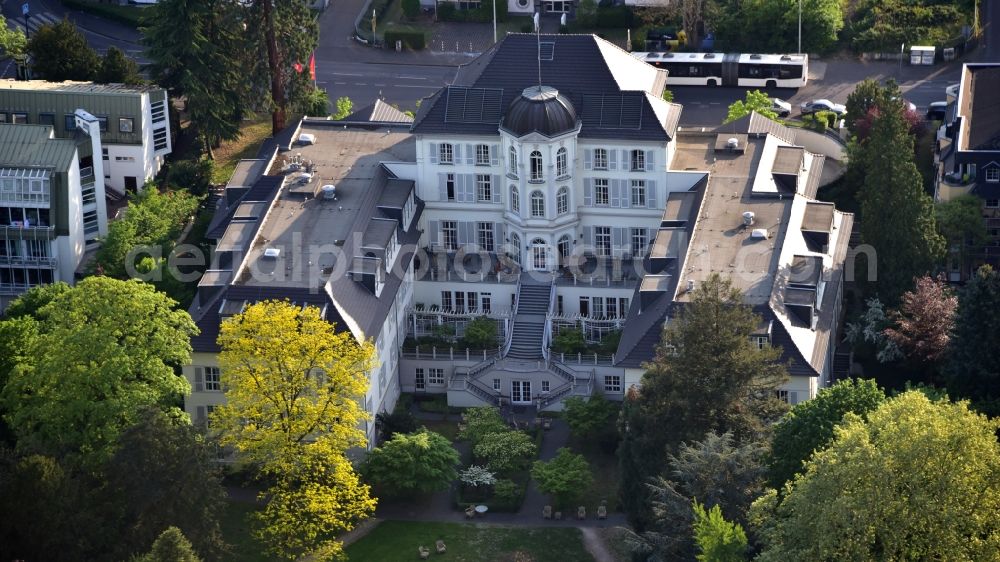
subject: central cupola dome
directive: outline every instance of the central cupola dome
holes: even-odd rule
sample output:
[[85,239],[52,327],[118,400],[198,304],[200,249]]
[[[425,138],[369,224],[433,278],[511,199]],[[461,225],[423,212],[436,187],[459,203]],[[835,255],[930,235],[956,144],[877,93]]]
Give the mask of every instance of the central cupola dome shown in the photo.
[[502,121],[501,128],[516,137],[522,137],[534,131],[550,138],[576,129],[578,122],[576,111],[572,103],[554,88],[546,86],[532,86],[525,89],[510,105]]

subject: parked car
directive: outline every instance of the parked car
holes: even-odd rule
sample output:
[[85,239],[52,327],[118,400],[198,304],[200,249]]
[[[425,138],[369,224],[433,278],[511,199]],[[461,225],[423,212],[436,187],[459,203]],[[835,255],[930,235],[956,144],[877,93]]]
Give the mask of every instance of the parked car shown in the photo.
[[929,104],[926,114],[926,119],[929,120],[943,121],[946,117],[948,102],[944,101],[937,101]]
[[819,99],[803,103],[800,106],[802,114],[812,114],[821,111],[830,111],[836,113],[839,117],[846,114],[846,108],[844,105],[835,103],[829,100],[823,99]]
[[791,104],[788,102],[779,98],[772,98],[772,110],[780,117],[786,117],[790,115],[792,108]]

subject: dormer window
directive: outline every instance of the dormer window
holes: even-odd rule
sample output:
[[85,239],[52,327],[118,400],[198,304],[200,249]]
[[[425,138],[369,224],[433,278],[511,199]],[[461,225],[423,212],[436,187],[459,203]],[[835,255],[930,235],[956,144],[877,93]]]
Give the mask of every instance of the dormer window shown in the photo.
[[984,169],[986,181],[992,183],[996,183],[1000,182],[1000,167],[992,166]]
[[453,148],[453,144],[443,143],[439,147],[439,162],[442,164],[454,164]]
[[752,336],[751,339],[756,346],[758,350],[763,350],[770,345],[769,336]]

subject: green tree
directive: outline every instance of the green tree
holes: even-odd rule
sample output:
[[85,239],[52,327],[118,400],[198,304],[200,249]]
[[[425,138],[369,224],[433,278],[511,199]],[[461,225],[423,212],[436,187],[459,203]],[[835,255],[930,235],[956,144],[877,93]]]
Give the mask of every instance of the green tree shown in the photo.
[[694,559],[697,546],[691,531],[696,522],[691,506],[693,500],[703,501],[705,505],[718,507],[726,519],[741,524],[747,522],[747,514],[752,502],[764,490],[765,480],[764,458],[767,447],[761,442],[753,442],[741,445],[735,443],[731,434],[707,433],[703,440],[689,444],[683,444],[677,454],[668,456],[663,472],[648,483],[652,496],[652,520],[646,531],[638,535],[633,534],[627,539],[634,552],[656,560]]
[[186,538],[181,530],[172,526],[164,530],[153,543],[149,553],[138,558],[135,562],[201,562],[201,558],[196,553],[190,541]]
[[9,305],[5,313],[6,318],[17,318],[28,316],[40,319],[39,312],[43,307],[63,294],[72,290],[71,286],[63,281],[50,284],[36,286],[23,293]]
[[195,196],[201,196],[207,193],[211,186],[214,164],[212,160],[205,158],[178,160],[171,163],[167,171],[166,180],[168,185],[178,190],[182,190]]
[[251,92],[259,92],[249,82],[254,72],[252,52],[243,38],[246,17],[240,4],[233,0],[164,0],[150,7],[142,32],[151,77],[154,82],[168,89],[173,97],[184,97],[192,125],[204,142],[208,155],[212,159],[212,148],[222,141],[238,138],[240,122],[252,103]]
[[703,562],[739,562],[747,560],[748,541],[742,526],[725,520],[718,504],[708,510],[695,499],[692,504],[694,515],[694,539],[699,552],[696,556],[696,560]]
[[936,224],[940,233],[946,241],[949,248],[957,246],[959,251],[956,257],[964,267],[968,256],[969,247],[981,246],[987,242],[987,233],[986,226],[982,213],[983,200],[977,195],[965,194],[935,205]]
[[460,433],[460,438],[470,441],[474,447],[483,440],[487,434],[503,432],[510,429],[500,416],[499,412],[496,408],[490,407],[474,407],[468,408],[465,412],[465,427]]
[[739,444],[759,439],[787,408],[776,397],[775,390],[788,379],[786,368],[778,362],[781,352],[778,347],[760,349],[750,341],[750,334],[758,327],[759,319],[743,301],[743,295],[731,282],[714,274],[701,284],[667,324],[661,344],[643,376],[641,391],[627,397],[620,425],[624,437],[619,452],[622,477],[622,501],[632,524],[642,531],[648,519],[649,503],[645,483],[663,469],[666,453],[675,453],[682,442],[692,443],[701,440],[708,432],[731,433]]
[[729,106],[728,113],[724,123],[730,123],[755,112],[766,118],[777,121],[778,117],[773,109],[773,105],[771,100],[766,93],[759,90],[746,91],[745,100],[738,100]]
[[[798,52],[799,0],[719,0],[713,14],[714,30],[728,51],[755,52]],[[840,31],[844,26],[843,13],[840,0],[802,0],[802,51],[808,53],[824,53],[834,48]]]
[[581,353],[587,350],[587,343],[581,329],[575,327],[571,328],[561,328],[552,340],[551,349],[557,353],[574,354]]
[[265,301],[254,304],[222,323],[218,339],[221,380],[227,402],[214,410],[210,421],[222,444],[234,448],[241,461],[256,467],[273,485],[260,495],[269,500],[263,512],[255,515],[255,533],[273,554],[289,559],[311,554],[323,559],[339,556],[343,547],[336,537],[373,512],[376,501],[369,496],[369,487],[360,482],[346,454],[348,448],[365,446],[366,438],[360,427],[368,417],[359,402],[368,388],[368,374],[375,366],[372,342],[357,343],[348,332],[335,333],[335,327],[321,317],[319,308],[297,306],[289,302]]
[[904,105],[892,99],[899,97],[898,89],[891,83],[882,93],[876,105],[880,108],[867,140],[862,146],[860,162],[851,162],[850,166],[861,166],[865,181],[858,191],[862,218],[862,239],[877,251],[877,277],[873,282],[874,289],[883,303],[891,307],[895,306],[904,292],[913,287],[913,279],[927,273],[944,254],[944,239],[937,231],[932,200],[923,190],[921,177],[914,163],[913,142],[904,113]]
[[110,46],[101,61],[95,81],[99,83],[120,83],[132,85],[143,83],[143,79],[139,72],[138,64],[132,59],[128,58],[122,50],[114,46]]
[[530,437],[523,432],[508,429],[500,432],[488,433],[475,445],[473,452],[476,458],[483,459],[490,470],[505,474],[523,467],[539,453],[537,447]]
[[975,274],[959,292],[955,329],[950,340],[950,355],[947,369],[949,394],[957,398],[968,398],[977,409],[992,416],[1000,416],[1000,354],[995,350],[1000,349],[1000,319],[995,312],[1000,309],[1000,273],[984,265]]
[[403,495],[428,492],[445,489],[457,476],[456,466],[460,461],[459,455],[447,438],[437,433],[424,430],[415,433],[405,434],[398,433],[380,447],[374,449],[369,453],[361,473],[379,489],[390,495]]
[[849,94],[845,105],[846,109],[845,120],[847,129],[852,136],[857,135],[857,123],[868,116],[870,110],[876,106],[883,96],[883,88],[876,79],[867,78],[856,85],[853,91]]
[[407,19],[412,20],[419,16],[420,12],[420,4],[419,0],[402,0],[401,4],[403,12]]
[[340,120],[345,118],[353,112],[353,101],[348,97],[344,96],[337,98],[335,105],[336,111],[330,116],[334,120]]
[[589,488],[593,478],[590,466],[582,455],[572,453],[568,448],[563,447],[558,449],[556,456],[548,461],[535,461],[531,470],[531,476],[536,482],[540,491],[555,497],[555,504],[561,509],[568,509],[584,490]]
[[812,456],[803,474],[790,483],[780,504],[773,492],[754,503],[754,519],[758,524],[765,549],[757,559],[763,562],[793,560],[994,560],[1000,549],[1000,482],[1000,445],[995,437],[1000,422],[970,411],[966,403],[932,402],[922,392],[908,391],[888,401],[869,414],[867,422],[851,412],[846,415],[830,446]]
[[948,286],[943,276],[936,277],[925,276],[915,280],[915,288],[903,294],[899,308],[892,313],[893,324],[884,331],[886,338],[891,341],[904,353],[909,364],[917,371],[923,371],[930,377],[947,351],[950,335],[954,327],[954,320],[957,304],[957,298]]
[[820,391],[815,398],[795,405],[775,426],[771,441],[771,450],[768,462],[770,486],[780,490],[786,482],[791,482],[795,476],[802,473],[805,464],[815,452],[825,449],[833,438],[835,428],[849,412],[866,419],[868,414],[878,408],[886,399],[885,393],[871,379],[846,379]]
[[122,434],[116,453],[102,469],[108,506],[113,506],[116,521],[121,525],[113,548],[107,554],[116,554],[115,559],[126,560],[132,553],[144,551],[166,527],[176,527],[197,546],[199,552],[216,557],[222,554],[225,547],[219,524],[226,503],[226,493],[222,486],[214,446],[206,442],[200,432],[185,421],[180,423],[153,408],[143,413],[141,420]]
[[87,43],[86,39],[73,23],[64,19],[55,25],[44,24],[36,30],[28,42],[26,49],[32,60],[32,67],[35,77],[51,81],[78,80],[86,81],[93,80],[100,65],[100,59],[96,53]]
[[329,106],[330,102],[328,94],[325,89],[313,88],[306,94],[300,102],[298,108],[305,116],[317,116],[322,117],[329,115]]
[[613,423],[619,408],[613,403],[607,400],[602,393],[596,392],[588,399],[577,397],[567,398],[564,402],[563,415],[574,436],[585,442],[596,438],[609,429],[614,429]]
[[189,339],[197,330],[189,315],[175,308],[176,303],[146,284],[133,281],[126,282],[104,277],[92,277],[83,280],[73,289],[58,296],[40,310],[39,334],[30,344],[30,351],[17,364],[0,396],[6,419],[17,435],[19,447],[78,458],[92,468],[111,456],[122,432],[139,421],[141,413],[151,406],[175,418],[182,415],[178,407],[179,399],[190,390],[187,381],[175,374],[175,369],[189,362],[191,349]]
[[6,19],[0,16],[0,48],[6,57],[13,58],[22,55],[26,52],[27,44],[27,38],[24,32],[20,27],[10,28],[7,24]]

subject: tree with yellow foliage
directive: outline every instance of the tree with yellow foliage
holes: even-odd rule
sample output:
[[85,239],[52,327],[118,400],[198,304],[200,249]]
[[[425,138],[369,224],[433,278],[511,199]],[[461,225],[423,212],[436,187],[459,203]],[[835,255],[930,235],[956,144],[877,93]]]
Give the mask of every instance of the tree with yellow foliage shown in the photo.
[[345,454],[348,449],[367,444],[360,424],[370,418],[360,404],[368,385],[368,373],[375,364],[372,343],[357,344],[349,333],[335,333],[334,326],[321,317],[319,309],[278,301],[265,301],[250,306],[222,324],[219,338],[221,379],[228,403],[215,409],[210,421],[222,444],[234,448],[241,461],[256,466],[274,485],[260,495],[269,503],[256,517],[255,533],[276,555],[293,560],[308,555],[325,560],[340,556],[343,545],[334,538],[374,512],[376,500],[370,496],[369,487],[361,483]]

